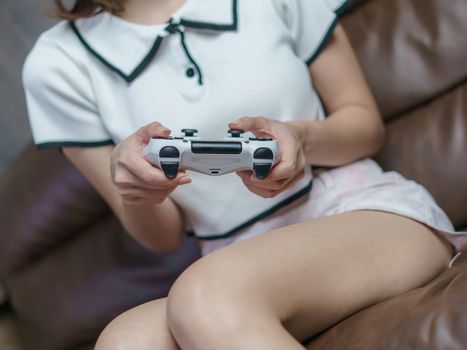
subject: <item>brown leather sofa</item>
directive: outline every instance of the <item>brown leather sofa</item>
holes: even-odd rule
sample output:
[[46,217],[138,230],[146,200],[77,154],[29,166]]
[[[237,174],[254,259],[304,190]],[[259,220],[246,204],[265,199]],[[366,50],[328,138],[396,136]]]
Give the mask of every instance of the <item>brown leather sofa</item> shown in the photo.
[[[0,178],[0,278],[6,283],[12,305],[18,316],[25,344],[28,349],[74,349],[90,347],[101,329],[111,318],[127,308],[163,295],[177,274],[199,254],[194,241],[188,239],[179,253],[156,255],[145,250],[126,235],[108,208],[82,176],[56,151],[37,152],[29,146]],[[354,4],[342,19],[384,116],[389,131],[386,145],[376,158],[385,169],[396,170],[426,186],[459,229],[467,227],[467,40],[467,0],[354,0]],[[309,349],[343,350],[358,349],[433,349],[458,350],[467,348],[467,257],[464,253],[456,261],[453,268],[447,270],[426,286],[358,312],[311,340]]]

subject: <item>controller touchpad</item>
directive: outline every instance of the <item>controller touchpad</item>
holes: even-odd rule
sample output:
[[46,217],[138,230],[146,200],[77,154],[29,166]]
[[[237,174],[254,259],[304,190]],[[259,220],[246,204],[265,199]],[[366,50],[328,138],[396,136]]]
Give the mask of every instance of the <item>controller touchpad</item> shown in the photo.
[[192,141],[191,145],[192,153],[197,154],[242,154],[242,143],[240,142],[204,141]]

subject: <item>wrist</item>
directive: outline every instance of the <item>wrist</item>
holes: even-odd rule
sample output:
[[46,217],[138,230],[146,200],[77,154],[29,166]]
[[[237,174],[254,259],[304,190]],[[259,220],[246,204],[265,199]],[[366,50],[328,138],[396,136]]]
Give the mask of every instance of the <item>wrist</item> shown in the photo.
[[181,245],[185,225],[183,216],[181,211],[168,196],[161,204],[148,204],[128,205],[124,204],[123,213],[121,220],[127,232],[148,249],[160,253],[173,251]]
[[312,164],[311,160],[313,152],[318,148],[320,141],[319,141],[323,134],[323,129],[324,125],[323,121],[297,120],[288,122],[295,132],[300,143],[308,164]]

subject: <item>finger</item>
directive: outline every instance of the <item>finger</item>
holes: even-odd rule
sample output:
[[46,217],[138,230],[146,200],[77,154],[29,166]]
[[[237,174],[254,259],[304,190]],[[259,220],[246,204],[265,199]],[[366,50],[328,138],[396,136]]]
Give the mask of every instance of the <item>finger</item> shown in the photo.
[[281,190],[281,191],[285,191],[291,188],[304,178],[305,173],[304,169],[303,171],[299,172],[296,176],[286,183],[285,185]]
[[246,187],[247,187],[249,191],[261,197],[266,198],[271,198],[273,197],[281,191],[273,191],[265,189],[263,189],[255,187],[248,186],[246,183],[244,183]]
[[234,129],[238,129],[246,131],[250,131],[254,133],[258,136],[270,135],[271,130],[270,125],[271,121],[264,117],[242,117],[233,122],[229,123],[229,128]]
[[120,166],[114,181],[115,185],[120,188],[126,188],[134,186],[139,186],[143,188],[147,188],[159,190],[163,190],[174,187],[185,182],[187,177],[184,173],[179,173],[175,179],[168,179],[160,169],[156,168],[143,171],[135,165],[127,164],[124,166]]
[[174,179],[170,179],[166,177],[165,173],[160,169],[151,165],[151,164],[139,155],[135,155],[137,156],[128,157],[121,165],[125,166],[139,181],[141,183],[155,189],[162,189],[171,187],[176,185],[180,182],[183,177],[188,177],[185,172],[179,171]]
[[[145,198],[149,198],[169,195],[172,191],[176,189],[175,187],[168,189],[160,190],[151,188],[136,186],[130,186],[126,187],[122,187],[118,188],[118,191],[121,196],[131,196]],[[187,179],[190,181],[187,183],[191,182],[191,179]],[[181,184],[184,185],[185,183]]]
[[246,184],[251,187],[256,187],[262,189],[274,190],[278,190],[282,189],[285,185],[291,178],[275,181],[277,180],[268,180],[268,178],[261,180],[263,179],[257,179],[255,175],[253,174],[240,174],[239,176],[241,177],[245,184]]
[[241,171],[237,171],[236,174],[240,177],[247,176],[249,176],[247,177],[252,176],[250,175],[254,173],[250,170],[243,170]]
[[149,124],[140,128],[136,133],[142,142],[147,143],[148,143],[151,138],[156,137],[167,137],[169,136],[171,131],[158,122],[153,122]]
[[119,192],[120,195],[125,198],[132,198],[153,199],[164,198],[168,196],[175,189],[165,190],[164,191],[160,190],[144,189],[145,188],[131,187],[133,188],[120,189]]
[[[149,190],[164,190],[159,188],[159,189],[142,181],[132,173],[126,169],[122,169],[127,174],[123,176],[124,180],[118,183],[118,187],[122,189],[135,188],[139,188]],[[184,185],[192,182],[191,178],[187,175],[186,175],[185,171],[180,171],[176,179],[179,181],[174,181],[173,184],[175,187],[179,185]]]
[[163,203],[166,198],[166,197],[155,198],[151,198],[131,197],[122,197],[123,201],[126,205],[152,205],[159,204]]
[[250,187],[255,187],[261,189],[265,189],[273,191],[283,191],[291,187],[304,177],[304,170],[302,170],[296,174],[292,177],[286,179],[275,181],[258,180],[255,176],[253,181],[251,178],[244,177],[244,182]]
[[253,171],[241,171],[236,174],[246,181],[249,185],[253,186],[257,186],[261,188],[265,188],[278,190],[284,187],[294,176],[290,175],[286,178],[278,179],[270,174],[265,179],[261,179],[257,178]]
[[279,146],[281,150],[281,156],[279,162],[272,168],[270,173],[268,177],[271,180],[276,180],[286,179],[291,177],[297,172],[297,168],[302,165],[300,161],[300,156],[299,151],[296,146],[292,143],[283,142]]
[[250,184],[247,180],[247,178],[244,179],[243,177],[239,175],[241,177],[243,184],[247,187],[249,191],[255,194],[264,198],[271,198],[281,192],[282,191],[274,191],[269,189],[259,188],[255,186],[250,185]]
[[[246,180],[246,182],[248,185],[248,186],[257,188],[262,189],[277,191],[277,190],[281,190],[286,186],[282,184],[285,182],[281,182],[263,183],[259,182],[257,183],[253,183],[250,181]],[[292,179],[288,179],[286,180],[290,180]]]
[[180,170],[175,179],[168,179],[163,171],[158,168],[153,166],[141,157],[138,156],[134,157],[129,157],[124,160],[119,160],[119,166],[113,182],[118,186],[126,187],[131,186],[138,186],[146,188],[159,189],[165,189],[188,183],[191,180],[185,171]]

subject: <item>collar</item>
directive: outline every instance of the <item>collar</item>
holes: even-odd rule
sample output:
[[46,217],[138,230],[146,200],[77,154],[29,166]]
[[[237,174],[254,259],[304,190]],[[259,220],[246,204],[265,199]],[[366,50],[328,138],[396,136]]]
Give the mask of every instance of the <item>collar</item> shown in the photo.
[[188,30],[193,29],[220,32],[237,30],[238,22],[238,10],[237,0],[187,0],[185,4],[175,13],[167,23],[150,26],[136,24],[126,21],[107,12],[103,12],[93,17],[80,19],[69,23],[71,28],[81,43],[92,55],[109,69],[117,74],[129,83],[135,80],[147,67],[155,57],[165,37],[179,30]]

